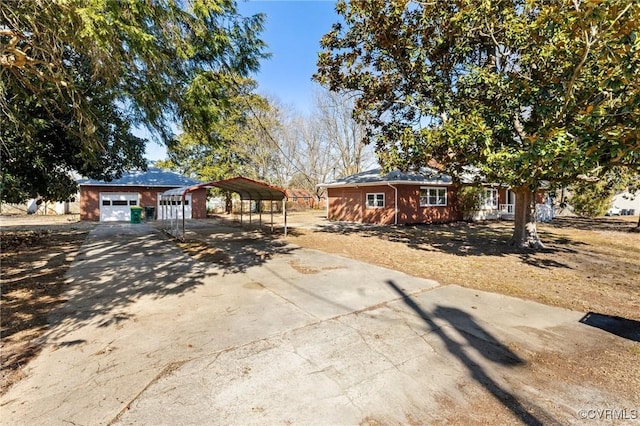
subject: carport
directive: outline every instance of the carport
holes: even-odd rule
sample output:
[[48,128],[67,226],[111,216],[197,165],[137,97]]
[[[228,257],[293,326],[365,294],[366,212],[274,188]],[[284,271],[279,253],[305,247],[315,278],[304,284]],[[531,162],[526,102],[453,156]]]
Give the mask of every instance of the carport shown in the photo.
[[[274,228],[273,213],[273,201],[282,202],[284,221],[284,235],[287,236],[287,219],[286,202],[287,198],[285,190],[262,182],[240,176],[234,178],[204,183],[191,186],[168,190],[160,195],[163,221],[168,220],[171,233],[177,237],[181,222],[183,241],[185,234],[185,201],[187,194],[202,188],[218,188],[225,191],[237,193],[240,197],[240,223],[244,223],[243,201],[250,201],[249,214],[249,224],[252,224],[252,215],[251,202],[257,202],[270,201],[270,221],[272,233]],[[262,226],[262,206],[258,209],[259,217],[259,225]]]

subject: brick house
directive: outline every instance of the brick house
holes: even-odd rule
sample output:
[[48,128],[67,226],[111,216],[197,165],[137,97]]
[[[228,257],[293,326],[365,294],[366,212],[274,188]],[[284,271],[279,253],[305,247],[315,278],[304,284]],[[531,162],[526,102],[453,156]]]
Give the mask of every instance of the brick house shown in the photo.
[[[327,218],[331,220],[391,225],[395,224],[440,223],[454,222],[463,219],[463,214],[458,204],[457,192],[459,187],[453,181],[451,177],[434,168],[426,167],[417,172],[406,172],[394,171],[384,174],[378,168],[339,179],[333,182],[319,185],[327,190]],[[507,187],[498,185],[485,185],[481,209],[473,215],[473,219],[513,219],[515,196]],[[537,202],[541,212],[544,210],[543,193],[537,194]]]
[[[80,212],[81,220],[94,221],[130,221],[130,206],[153,207],[154,213],[154,218],[158,218],[162,213],[158,195],[167,190],[199,184],[199,181],[168,171],[151,167],[144,171],[133,171],[126,173],[120,178],[110,182],[88,179],[83,179],[78,181],[80,189]],[[206,207],[207,189],[203,188],[189,194],[185,199],[185,218],[201,219],[206,217]],[[173,203],[181,203],[179,200]]]

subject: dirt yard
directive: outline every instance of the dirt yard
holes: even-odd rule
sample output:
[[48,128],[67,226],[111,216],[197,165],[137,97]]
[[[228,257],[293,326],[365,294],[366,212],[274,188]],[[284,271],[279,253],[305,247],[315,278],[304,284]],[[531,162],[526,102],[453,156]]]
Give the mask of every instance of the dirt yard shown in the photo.
[[[294,244],[341,255],[438,281],[443,285],[452,284],[519,297],[579,311],[621,317],[636,325],[640,318],[640,233],[632,233],[638,217],[590,219],[564,218],[555,220],[553,224],[539,224],[539,232],[548,249],[538,252],[519,252],[508,245],[512,222],[390,227],[338,224],[325,221],[321,212],[292,213],[289,219],[291,226],[288,241]],[[2,253],[2,325],[0,394],[21,377],[21,368],[39,351],[38,340],[46,326],[48,312],[63,301],[61,295],[65,288],[64,274],[87,234],[96,224],[77,222],[77,217],[0,217]],[[631,339],[619,339],[620,345],[613,347],[585,348],[582,359],[560,359],[551,354],[530,354],[534,371],[541,376],[555,375],[583,381],[587,386],[603,386],[634,398],[640,398],[633,392],[640,387],[640,372],[634,366],[640,365],[640,343]],[[200,261],[216,261],[224,255],[216,252]]]
[[1,247],[0,260],[1,269],[0,282],[2,288],[0,362],[0,394],[4,394],[10,385],[22,378],[21,367],[40,351],[38,339],[48,326],[47,317],[50,311],[64,301],[61,296],[65,288],[64,274],[76,255],[87,234],[94,224],[79,222],[78,215],[58,216],[30,215],[32,216],[0,216],[0,243]]
[[538,223],[538,231],[547,248],[539,252],[519,251],[509,245],[513,223],[507,221],[390,227],[342,224],[323,221],[315,226],[311,225],[313,221],[301,214],[293,214],[290,221],[303,225],[290,232],[290,242],[303,246],[358,259],[373,264],[403,271],[411,275],[435,280],[443,284],[452,284],[514,296],[579,311],[612,315],[640,321],[640,233],[634,232],[638,217],[584,219],[580,218],[556,218],[552,224]]

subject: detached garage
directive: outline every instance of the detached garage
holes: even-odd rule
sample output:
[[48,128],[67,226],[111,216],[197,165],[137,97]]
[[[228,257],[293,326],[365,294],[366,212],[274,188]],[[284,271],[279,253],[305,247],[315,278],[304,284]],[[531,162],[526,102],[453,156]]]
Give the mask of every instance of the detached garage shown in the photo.
[[[132,171],[125,174],[119,179],[110,182],[87,179],[78,181],[80,188],[80,214],[82,220],[93,221],[130,221],[130,206],[154,207],[154,220],[161,211],[159,195],[168,190],[181,187],[197,185],[199,181],[168,171],[157,168],[148,168],[147,171]],[[206,203],[207,189],[203,189],[192,192],[185,200],[185,219],[197,219],[206,218]]]

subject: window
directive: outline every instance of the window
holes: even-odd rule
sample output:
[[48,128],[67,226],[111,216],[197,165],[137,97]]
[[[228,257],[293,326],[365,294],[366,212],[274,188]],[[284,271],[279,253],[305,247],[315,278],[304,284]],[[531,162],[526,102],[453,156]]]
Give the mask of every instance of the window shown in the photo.
[[385,204],[384,201],[384,193],[370,193],[366,194],[366,207],[369,208],[383,208]]
[[129,205],[131,206],[135,206],[137,205],[137,201],[135,200],[129,200]]
[[102,205],[105,206],[109,206],[111,205],[111,201],[109,200],[102,200]]
[[420,195],[420,206],[447,206],[447,189],[445,188],[433,187],[435,188],[421,188]]
[[128,205],[127,200],[113,200],[112,203],[113,206],[126,206]]
[[497,189],[486,189],[482,197],[482,207],[485,209],[498,209],[498,193]]

